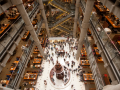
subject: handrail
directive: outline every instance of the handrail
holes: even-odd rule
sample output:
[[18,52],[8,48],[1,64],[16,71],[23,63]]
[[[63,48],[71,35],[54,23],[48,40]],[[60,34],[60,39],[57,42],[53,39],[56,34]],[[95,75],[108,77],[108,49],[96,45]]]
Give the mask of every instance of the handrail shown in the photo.
[[[98,32],[96,31],[94,24],[93,24],[92,20],[90,19],[90,22],[93,28],[93,30],[96,34],[95,35],[97,35],[98,39],[99,40],[100,44],[103,49],[104,53],[106,54],[106,57],[109,59],[107,60],[109,63],[111,67],[111,68],[114,73],[114,74],[115,75],[118,82],[120,83],[120,74],[115,64],[113,62],[111,59],[110,55],[108,53],[105,47],[104,48],[103,42],[98,34]],[[106,36],[108,36],[109,40],[112,42],[112,45],[115,46],[115,48],[117,47],[113,44],[113,41],[111,41],[110,37],[107,35]],[[105,32],[105,34],[108,34],[104,31],[104,29],[102,29],[102,30]],[[119,50],[118,49],[116,49],[119,52]],[[102,28],[104,27],[101,26]],[[98,23],[99,23],[99,20]],[[82,3],[81,3],[82,4]],[[82,6],[83,6],[83,5]],[[85,8],[84,8],[85,9]],[[101,25],[101,24],[100,24]],[[120,54],[120,53],[119,54]]]
[[[112,43],[114,47],[117,51],[120,55],[120,52],[117,48],[116,46],[111,39],[108,34],[104,31],[106,35]],[[98,22],[100,26],[100,28],[101,26],[103,31],[104,29],[100,22],[99,23],[99,19],[97,22]],[[92,15],[93,15],[93,14],[92,13]]]
[[[12,38],[9,43],[8,43],[4,49],[0,54],[0,59],[2,59],[2,58],[6,52],[4,52],[8,50],[8,49],[11,45],[13,41],[14,39],[15,41],[15,39],[18,35],[18,33],[20,33],[22,29],[25,24],[23,23],[20,28]],[[32,11],[33,12],[35,12],[35,11],[39,4],[36,4],[36,5]],[[15,23],[16,22],[21,18],[21,16],[10,26],[12,27]],[[30,16],[34,13],[32,13],[29,15],[30,18],[33,18],[31,17]],[[9,27],[9,29],[10,29],[10,28]]]
[[[19,72],[13,81],[13,83],[8,85],[9,86],[13,88],[15,87],[19,79],[19,78],[23,72],[22,72],[24,68],[29,55],[33,46],[34,41],[33,40],[28,48],[29,48],[29,51],[26,51],[29,53],[23,52],[22,53],[19,60],[22,60],[22,56],[25,55],[26,55],[25,58],[24,63],[20,64],[23,66],[20,67]],[[36,32],[36,34],[39,34],[37,32],[40,30],[42,23],[43,20],[41,18],[41,22],[40,20],[38,27],[39,26]],[[12,77],[12,76],[11,75],[11,77]]]
[[[90,44],[88,44],[91,50],[91,52],[90,53],[92,53],[93,57],[92,58],[94,58],[94,61],[96,63],[95,65],[97,66],[97,69],[100,76],[102,83],[103,86],[105,86],[105,84],[104,84],[101,74],[100,74],[100,71],[99,71],[98,64],[97,64],[96,60],[93,54],[92,49],[91,47]],[[89,43],[87,38],[86,38],[85,42]],[[87,45],[86,43],[84,44]],[[87,35],[86,37],[88,37]],[[87,48],[87,47],[86,47]],[[87,49],[88,50],[88,49]],[[90,51],[90,50],[89,50]],[[88,53],[87,54],[88,54]]]
[[52,25],[49,25],[49,27],[53,27],[58,24],[59,24],[70,17],[74,15],[74,13],[71,13],[61,19],[57,21]]
[[104,52],[105,50],[105,53],[109,60],[108,61],[112,69],[112,70],[116,76],[117,79],[120,84],[120,76],[118,71],[112,61],[105,47],[104,46],[102,41],[97,33],[97,31],[96,31],[94,26],[92,22],[92,20],[90,20],[90,22],[94,29],[93,30],[96,34],[99,39],[101,45],[103,49]]

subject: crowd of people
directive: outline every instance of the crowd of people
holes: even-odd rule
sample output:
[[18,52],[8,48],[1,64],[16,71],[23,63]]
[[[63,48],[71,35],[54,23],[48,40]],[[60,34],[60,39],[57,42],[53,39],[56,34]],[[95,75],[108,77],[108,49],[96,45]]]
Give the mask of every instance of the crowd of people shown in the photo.
[[[50,65],[51,61],[53,64],[53,66],[56,62],[57,61],[53,59],[54,55],[56,55],[56,58],[58,61],[59,57],[62,57],[64,62],[69,69],[72,74],[76,74],[77,78],[79,75],[81,77],[82,73],[81,75],[82,71],[82,68],[80,64],[80,62],[77,68],[74,68],[75,64],[76,64],[75,59],[76,61],[75,57],[75,53],[74,50],[77,50],[77,46],[76,42],[74,38],[70,38],[70,40],[68,37],[68,39],[64,41],[60,41],[49,43],[45,50],[47,56],[46,57],[48,58],[46,58]],[[68,43],[69,47],[69,52],[65,51],[66,46]],[[65,60],[68,58],[70,59],[72,54],[74,58],[72,61]],[[73,88],[73,85],[70,87]],[[52,53],[50,51],[51,49]],[[80,79],[81,82],[81,78]]]

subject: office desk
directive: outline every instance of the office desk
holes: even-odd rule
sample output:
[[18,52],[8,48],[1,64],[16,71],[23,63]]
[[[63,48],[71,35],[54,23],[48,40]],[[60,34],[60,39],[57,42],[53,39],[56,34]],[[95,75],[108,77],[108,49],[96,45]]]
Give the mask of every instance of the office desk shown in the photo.
[[10,71],[15,70],[16,70],[17,65],[18,65],[19,61],[14,61],[13,63],[17,64],[14,66],[11,66]]
[[29,81],[29,84],[34,85],[36,84],[36,81]]
[[42,66],[40,65],[35,65],[35,68],[40,68]]
[[39,53],[37,57],[39,58],[43,58],[43,55],[42,57]]
[[20,14],[17,14],[13,17],[8,17],[8,20],[14,20],[18,18]]
[[97,55],[100,55],[98,51],[95,51],[96,56]]
[[4,14],[5,13],[1,13],[0,16]]
[[37,22],[36,21],[32,21],[32,25],[35,25]]
[[10,80],[1,80],[1,84],[7,84],[5,86],[9,84]]
[[80,60],[82,66],[89,66],[90,64],[89,65],[89,60]]
[[9,24],[5,24],[5,27],[1,27],[2,30],[0,30],[0,37],[6,29],[11,25]]
[[86,52],[86,50],[84,49],[82,49],[81,52]]
[[27,80],[36,80],[38,75],[37,73],[27,73],[24,75],[24,79]]
[[28,30],[26,33],[25,31],[25,35],[24,33],[22,40],[27,40],[28,37],[30,33]]
[[40,33],[37,35],[41,36],[44,34]]
[[103,61],[102,57],[100,57],[96,60],[99,62],[103,62]]
[[81,54],[81,55],[86,57],[88,55],[86,54],[88,53],[84,52],[82,53]]
[[34,88],[30,88],[29,90],[36,90]]
[[108,16],[105,16],[105,17],[110,24],[111,24],[113,28],[120,28],[120,25],[116,26],[111,20]]
[[33,62],[34,64],[37,63],[41,63],[41,59],[39,58],[35,58]]
[[102,9],[107,7],[104,7],[106,6],[100,7],[100,5],[95,5],[95,6],[100,12],[104,13],[109,12],[109,9]]
[[39,50],[38,49],[34,49],[34,52],[39,52]]
[[94,47],[94,49],[98,49],[98,47]]
[[93,81],[95,79],[92,78],[92,74],[87,73],[89,74],[85,73],[83,75],[84,80],[87,81]]
[[36,90],[33,88],[24,88],[24,90]]
[[117,42],[120,46],[120,41],[118,41]]

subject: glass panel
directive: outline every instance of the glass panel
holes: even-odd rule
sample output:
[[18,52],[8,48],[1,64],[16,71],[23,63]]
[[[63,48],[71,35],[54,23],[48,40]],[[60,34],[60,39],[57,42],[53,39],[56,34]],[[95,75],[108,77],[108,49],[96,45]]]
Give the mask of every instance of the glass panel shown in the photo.
[[98,18],[97,18],[95,13],[92,13],[91,18],[93,24],[95,27],[98,22]]
[[120,73],[120,55],[117,51],[115,54],[115,56],[112,61],[113,61],[117,68]]
[[117,51],[113,44],[115,42],[112,42],[109,38],[107,42],[105,45],[106,48],[111,58],[114,58],[115,56],[115,54]]
[[3,51],[5,47],[2,45],[1,44],[0,42],[0,55],[2,51]]

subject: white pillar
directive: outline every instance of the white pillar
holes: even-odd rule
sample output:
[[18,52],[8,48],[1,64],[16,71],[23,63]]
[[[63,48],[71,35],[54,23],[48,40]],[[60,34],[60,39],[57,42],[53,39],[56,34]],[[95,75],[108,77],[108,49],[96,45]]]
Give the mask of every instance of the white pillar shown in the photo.
[[42,16],[45,22],[45,25],[48,37],[50,37],[50,35],[48,25],[45,12],[44,10],[44,6],[42,0],[38,0],[38,1],[40,5],[41,6],[39,6],[41,10]]
[[37,46],[42,56],[44,56],[44,53],[41,45],[36,33],[31,22],[29,17],[24,7],[22,0],[11,0],[12,4],[15,5],[16,5],[16,6],[22,17],[22,18],[24,21],[26,25],[27,26],[25,26],[27,30],[29,30],[31,35]]
[[73,37],[76,38],[76,32],[77,26],[78,16],[79,6],[80,0],[76,0],[76,6],[75,13],[74,26],[73,33]]
[[87,34],[87,30],[89,27],[89,21],[91,13],[93,8],[94,2],[94,0],[87,0],[86,5],[84,17],[83,21],[81,27],[82,25],[82,27],[79,40],[78,48],[76,56],[76,59],[79,59],[81,49],[82,49],[83,42],[85,37]]

